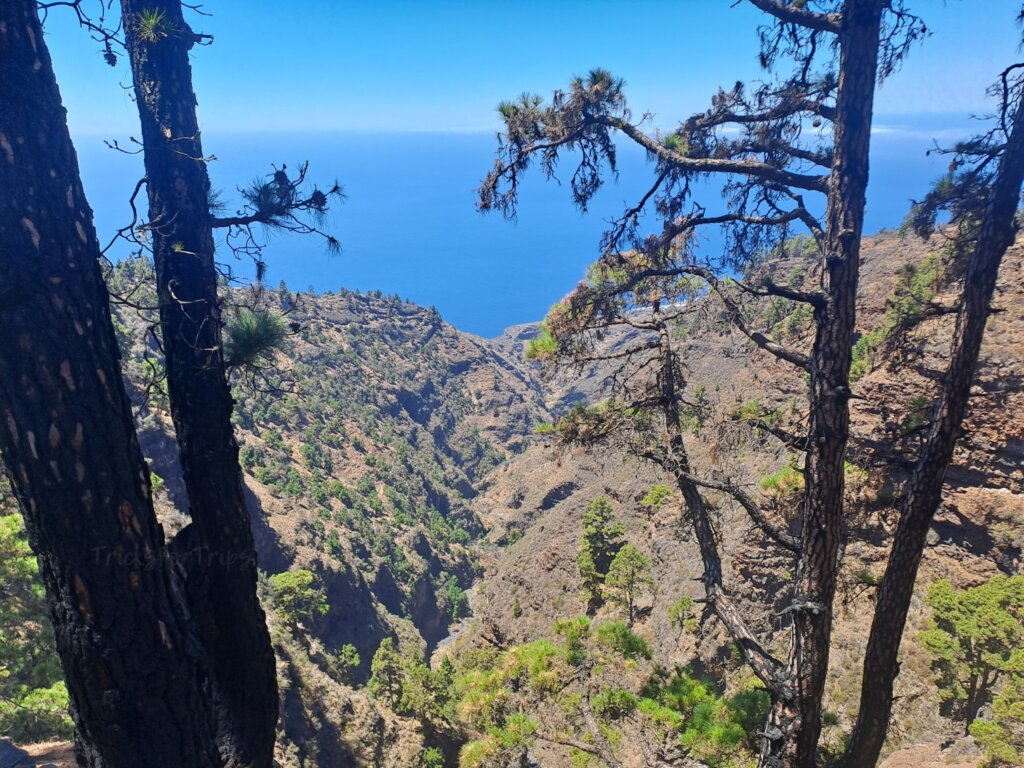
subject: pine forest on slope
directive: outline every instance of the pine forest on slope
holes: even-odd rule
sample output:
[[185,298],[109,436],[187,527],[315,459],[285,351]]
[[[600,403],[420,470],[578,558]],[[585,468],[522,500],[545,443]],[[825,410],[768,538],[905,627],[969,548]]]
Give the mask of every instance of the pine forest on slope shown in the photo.
[[[748,0],[765,17],[758,39],[764,81],[734,84],[668,133],[635,123],[623,81],[602,68],[574,77],[549,99],[527,93],[501,104],[497,158],[478,191],[478,209],[514,219],[531,170],[551,180],[560,161],[568,165],[571,202],[584,212],[617,166],[618,141],[647,153],[651,187],[610,223],[586,276],[544,319],[484,340],[455,330],[437,312],[379,292],[300,293],[266,286],[269,233],[304,235],[335,253],[341,244],[324,217],[345,197],[339,182],[318,186],[305,164],[275,167],[225,199],[210,186],[190,61],[194,47],[213,42],[189,24],[197,9],[175,0],[122,0],[120,24],[75,3],[10,2],[0,14],[0,222],[8,252],[0,266],[0,441],[6,473],[0,506],[0,732],[42,760],[87,768],[278,766],[661,768],[1004,766],[1024,764],[1024,323],[1024,246],[1017,237],[1024,164],[1024,64],[1010,64],[990,93],[995,114],[950,151],[950,169],[911,209],[901,229],[863,234],[874,97],[928,31],[902,0]],[[42,25],[56,7],[70,8],[114,67],[123,54],[130,69],[146,173],[132,195],[133,222],[117,234],[136,254],[108,263],[98,246]],[[236,285],[225,254],[254,263],[256,280]],[[705,184],[720,185],[723,213],[709,210]],[[0,740],[0,759],[16,763],[25,753]]]

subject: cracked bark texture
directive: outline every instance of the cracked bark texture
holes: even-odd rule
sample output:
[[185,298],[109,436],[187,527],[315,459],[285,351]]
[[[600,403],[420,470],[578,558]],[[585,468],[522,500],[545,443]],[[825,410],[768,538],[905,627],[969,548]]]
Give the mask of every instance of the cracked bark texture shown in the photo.
[[898,672],[898,653],[930,524],[941,501],[944,480],[966,415],[981,346],[1002,259],[1016,237],[1016,216],[1024,175],[1024,107],[1018,104],[966,274],[950,354],[950,361],[925,445],[918,459],[876,600],[876,608],[865,656],[859,714],[843,764],[848,768],[869,768],[876,765],[887,735],[893,700],[893,685]]
[[141,455],[121,374],[115,335],[99,266],[99,250],[51,63],[33,0],[9,0],[0,5],[0,189],[0,388],[0,450],[38,560],[71,703],[78,763],[86,768],[203,768],[220,765],[213,731],[204,653],[190,619],[153,510],[148,470]]
[[828,183],[828,201],[823,248],[826,278],[824,303],[815,308],[816,334],[810,359],[811,379],[809,439],[805,471],[806,488],[802,503],[802,529],[793,605],[793,627],[784,678],[793,695],[776,699],[766,729],[766,744],[761,757],[761,765],[814,767],[821,728],[821,705],[827,675],[839,554],[843,528],[844,463],[849,433],[849,373],[855,326],[861,240],[869,165],[868,158],[882,14],[887,4],[882,0],[850,0],[844,4],[840,32],[840,61],[836,111],[833,167]]
[[185,22],[179,0],[122,0],[121,6],[142,133],[162,339],[165,354],[169,400],[188,498],[191,521],[174,542],[174,551],[187,573],[188,597],[211,662],[219,742],[226,765],[271,766],[278,709],[275,660],[263,612],[256,595],[257,571],[253,539],[243,493],[243,481],[231,419],[233,402],[226,376],[221,345],[222,326],[209,204],[210,186],[198,126],[189,55],[199,38]]

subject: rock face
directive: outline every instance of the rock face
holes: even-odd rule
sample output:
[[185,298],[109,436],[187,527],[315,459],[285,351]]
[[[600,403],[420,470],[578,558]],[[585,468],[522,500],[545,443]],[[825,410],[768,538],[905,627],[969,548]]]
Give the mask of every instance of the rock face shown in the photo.
[[[697,662],[709,671],[733,672],[724,634],[710,621],[697,633],[682,632],[669,621],[669,607],[682,595],[700,599],[700,564],[675,495],[653,509],[640,503],[653,484],[665,481],[653,468],[617,451],[560,452],[533,429],[579,402],[600,402],[606,373],[596,367],[573,379],[551,379],[522,358],[539,324],[516,326],[492,341],[460,333],[430,311],[387,296],[345,293],[304,298],[288,317],[301,329],[290,341],[284,380],[274,392],[238,388],[237,426],[261,568],[271,574],[300,567],[312,571],[331,608],[294,631],[274,623],[283,704],[279,758],[285,766],[418,766],[424,744],[440,744],[420,723],[393,715],[365,694],[371,658],[383,637],[394,637],[403,649],[428,653],[448,634],[472,587],[473,618],[460,622],[458,636],[443,649],[522,642],[544,636],[556,619],[586,612],[576,562],[584,507],[598,495],[608,495],[630,541],[653,559],[655,588],[642,597],[637,628],[662,664]],[[940,754],[937,744],[956,739],[955,727],[940,717],[929,661],[915,640],[927,616],[920,595],[939,576],[967,586],[998,572],[1019,573],[1024,542],[1024,318],[1024,246],[1017,244],[1007,256],[984,351],[975,400],[931,536],[905,640],[892,746],[917,744],[915,755]],[[912,456],[924,403],[934,396],[953,324],[948,314],[926,320],[876,361],[854,388],[850,511],[858,535],[846,550],[827,706],[838,716],[824,738],[837,740],[853,716],[874,580],[880,573],[904,475],[879,449],[880,442]],[[701,386],[711,405],[726,415],[754,401],[784,421],[800,422],[806,386],[801,377],[714,321],[680,330],[690,392]],[[771,597],[785,593],[785,562],[761,545],[739,510],[722,502],[720,527],[727,555],[727,580],[745,600],[751,621],[768,636],[779,627]],[[758,488],[758,480],[786,465],[788,454],[777,441],[726,418],[693,431],[689,439],[696,470]],[[905,271],[941,246],[888,235],[865,242],[859,331],[876,329]],[[170,533],[187,521],[169,421],[159,397],[151,397],[140,413],[143,449],[164,485],[159,497],[163,523]],[[758,323],[795,347],[809,344],[808,328],[784,308],[756,307]],[[791,279],[814,280],[814,266],[793,258],[764,266]],[[125,348],[138,400],[146,387],[140,363],[146,351],[139,341]],[[338,673],[336,655],[348,643],[358,650],[360,664],[346,676]],[[568,766],[568,758],[557,751],[544,754],[544,766]],[[961,750],[957,765],[977,762]],[[458,744],[443,743],[444,754],[453,755]]]
[[[289,340],[287,360],[272,389],[256,390],[241,384],[236,391],[236,425],[261,570],[271,575],[300,567],[312,572],[330,607],[324,616],[312,618],[296,631],[272,626],[282,683],[281,760],[288,765],[418,765],[423,739],[420,726],[383,712],[361,692],[341,683],[331,660],[348,644],[359,654],[359,666],[348,673],[349,682],[363,684],[370,677],[370,662],[383,637],[395,638],[405,653],[426,653],[448,635],[479,567],[472,540],[486,532],[472,505],[496,467],[527,448],[535,425],[550,419],[536,373],[498,342],[463,334],[443,322],[436,313],[387,296],[344,292],[303,298],[287,318],[301,330]],[[160,478],[159,512],[169,534],[187,523],[185,497],[165,403],[157,396],[146,399],[140,413],[141,443],[154,473]],[[141,334],[124,334],[136,340],[125,351],[138,402],[147,391]],[[272,300],[290,306],[292,298],[283,293]],[[127,327],[138,321],[128,315],[121,320]]]
[[[655,588],[646,598],[637,631],[653,645],[662,664],[697,662],[709,669],[721,662],[725,636],[710,622],[692,639],[669,624],[668,609],[681,594],[700,598],[699,559],[674,496],[653,514],[638,503],[654,482],[666,482],[650,468],[612,450],[559,454],[540,440],[496,470],[474,507],[498,547],[484,554],[485,574],[476,589],[475,611],[481,634],[520,642],[545,636],[555,619],[585,611],[575,560],[584,506],[601,493],[610,497],[630,541],[653,558]],[[958,587],[975,584],[998,572],[1020,573],[1024,531],[1024,396],[1021,385],[1024,357],[1024,242],[1018,242],[1005,257],[994,313],[988,327],[974,399],[964,434],[948,475],[943,505],[933,527],[904,641],[891,749],[903,743],[937,745],[957,738],[957,728],[941,717],[929,658],[916,640],[928,617],[922,597],[935,579],[950,578]],[[839,725],[826,729],[825,741],[837,741],[855,714],[863,649],[872,611],[873,585],[884,569],[888,533],[892,530],[906,473],[882,447],[889,446],[905,459],[913,460],[923,422],[940,383],[954,318],[941,314],[924,320],[881,352],[854,388],[848,506],[854,535],[844,558],[827,702]],[[682,346],[690,393],[700,386],[721,414],[755,401],[799,432],[807,388],[797,373],[721,327],[690,327]],[[742,515],[725,501],[720,525],[731,583],[754,624],[770,638],[778,627],[776,596],[785,594],[787,561],[767,552]],[[708,477],[730,477],[757,492],[758,481],[786,464],[788,452],[772,437],[744,432],[727,420],[692,433],[688,442],[696,468]],[[940,251],[943,244],[884,234],[865,242],[859,330],[864,335],[884,323],[888,304],[914,267]],[[601,398],[601,371],[591,370],[579,381],[546,383],[548,407],[558,413],[574,400],[595,401]],[[789,314],[765,305],[755,309],[757,324],[798,349],[809,344],[808,326]],[[763,268],[790,279],[814,280],[813,265],[787,258]],[[535,331],[528,325],[508,331],[499,341],[514,351]],[[935,305],[953,305],[956,295],[939,290],[932,300]],[[958,755],[964,765],[974,765],[981,758]]]

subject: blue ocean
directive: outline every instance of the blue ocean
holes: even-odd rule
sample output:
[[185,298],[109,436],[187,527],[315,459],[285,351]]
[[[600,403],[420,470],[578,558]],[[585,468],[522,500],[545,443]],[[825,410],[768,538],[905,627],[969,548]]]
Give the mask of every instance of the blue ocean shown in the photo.
[[[266,253],[271,286],[282,280],[293,290],[379,289],[426,306],[436,306],[445,319],[463,331],[491,337],[509,325],[541,319],[551,305],[572,288],[598,254],[598,242],[607,222],[643,193],[652,173],[643,152],[623,148],[618,179],[609,179],[585,216],[573,207],[567,181],[572,167],[563,167],[563,183],[545,181],[539,170],[532,172],[522,189],[518,221],[512,224],[496,214],[480,215],[475,208],[475,190],[493,162],[497,140],[491,134],[344,133],[204,135],[204,150],[217,158],[210,166],[212,179],[231,209],[238,200],[235,188],[285,162],[291,170],[308,159],[311,179],[330,184],[336,177],[348,196],[329,218],[326,226],[341,239],[342,253],[331,257],[315,238],[286,235],[273,236]],[[866,232],[899,225],[910,205],[945,168],[949,158],[927,152],[935,140],[944,145],[978,127],[965,120],[934,116],[912,120],[876,118]],[[109,150],[98,136],[76,137],[85,185],[102,242],[131,219],[127,198],[142,172],[141,158]],[[231,265],[241,275],[251,274],[251,265],[240,262]],[[721,202],[712,195],[705,207],[715,211]]]

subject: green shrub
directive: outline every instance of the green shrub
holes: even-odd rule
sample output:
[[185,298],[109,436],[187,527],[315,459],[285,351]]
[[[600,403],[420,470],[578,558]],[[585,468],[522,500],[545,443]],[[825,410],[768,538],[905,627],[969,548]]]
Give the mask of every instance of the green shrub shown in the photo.
[[419,762],[420,768],[445,768],[444,756],[441,750],[435,747],[431,747],[423,750],[420,756]]
[[652,513],[657,512],[668,498],[672,495],[672,489],[666,485],[662,484],[654,484],[640,501],[640,506]]
[[761,422],[770,425],[777,424],[783,415],[779,409],[770,409],[762,405],[759,400],[753,399],[742,403],[735,407],[730,416],[734,421]]
[[[920,636],[923,646],[933,655],[933,668],[938,674],[939,691],[945,713],[962,721],[971,729],[983,706],[991,702],[1000,682],[1009,676],[1011,682],[1006,688],[1013,689],[1015,676],[1024,671],[1018,651],[1024,644],[1024,576],[1010,577],[999,575],[980,585],[963,590],[956,590],[948,580],[941,580],[932,585],[925,600],[932,610],[932,619]],[[1009,702],[1007,710],[1024,716],[1024,702]]]
[[600,718],[615,720],[632,714],[636,709],[639,703],[639,697],[629,691],[615,689],[600,693],[593,697],[591,705],[595,714]]
[[293,626],[308,620],[315,620],[328,612],[329,608],[326,596],[319,588],[314,586],[314,574],[308,570],[299,569],[270,576],[268,580],[274,608],[284,621]]
[[635,634],[625,625],[620,622],[611,621],[598,625],[595,630],[595,635],[598,641],[620,654],[623,658],[632,659],[652,659],[652,651],[648,643]]
[[778,471],[762,479],[759,484],[760,489],[770,496],[780,498],[801,492],[804,487],[805,480],[803,471],[792,464],[788,464]]

